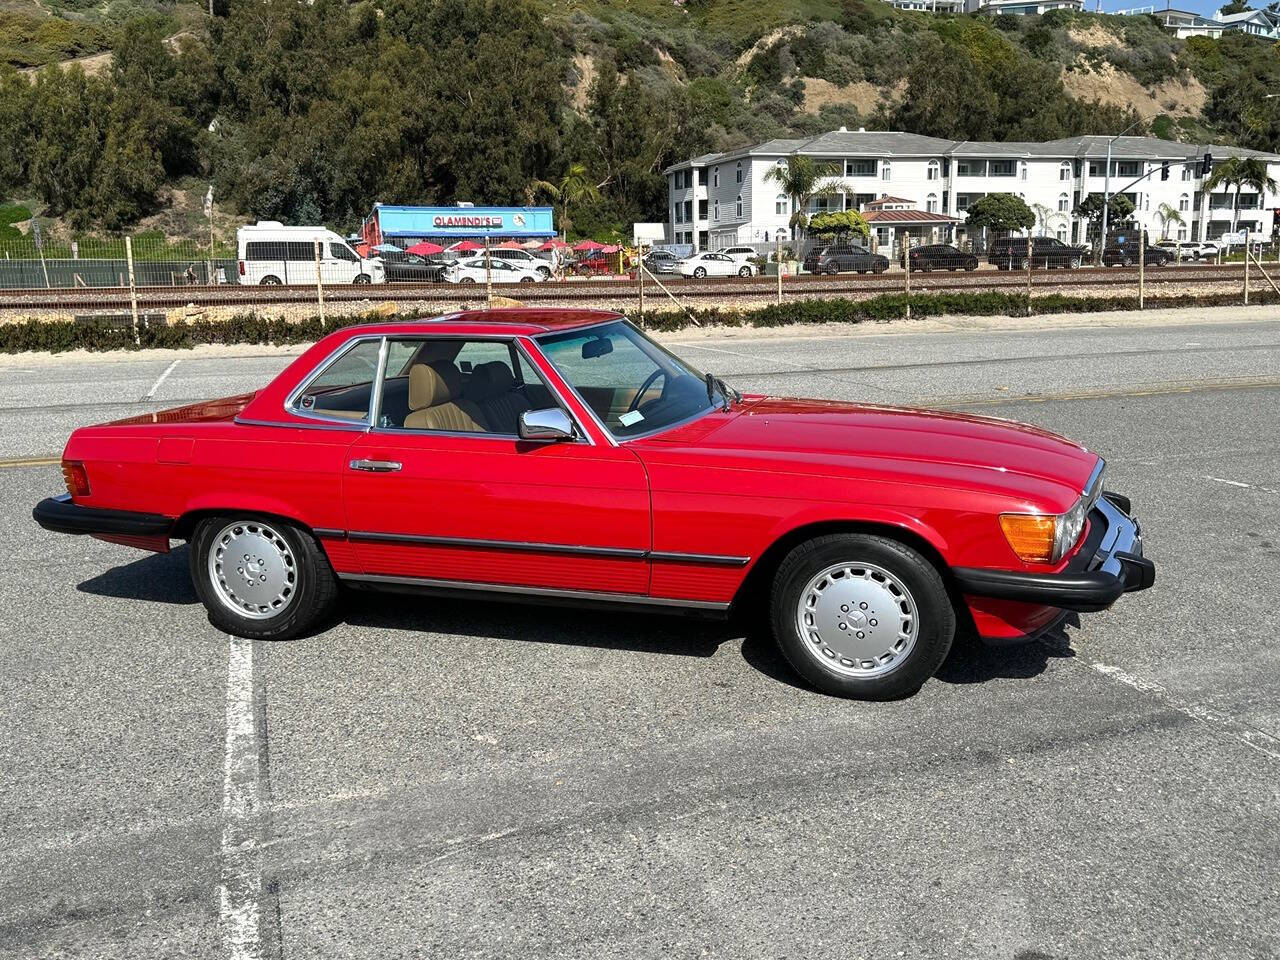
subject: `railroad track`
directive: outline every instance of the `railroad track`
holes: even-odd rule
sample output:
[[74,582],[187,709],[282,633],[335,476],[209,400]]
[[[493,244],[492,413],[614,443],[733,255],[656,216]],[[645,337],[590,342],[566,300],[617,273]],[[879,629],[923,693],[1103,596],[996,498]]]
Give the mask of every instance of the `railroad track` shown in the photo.
[[[138,309],[149,311],[187,306],[259,306],[315,304],[315,285],[259,286],[205,286],[148,287],[137,289]],[[65,289],[0,289],[0,311],[49,310],[68,312],[118,311],[130,309],[129,290],[120,286]],[[326,286],[324,297],[330,303],[418,301],[472,303],[485,294],[483,284],[390,284],[374,286]],[[622,279],[495,285],[495,291],[529,303],[633,299],[637,296],[636,282]],[[783,279],[784,292],[801,296],[894,293],[904,290],[904,274],[900,271],[879,275],[802,275]],[[931,272],[911,275],[912,293],[976,290],[1024,290],[1027,286],[1027,273],[985,270],[974,272]],[[703,279],[660,278],[663,285],[680,299],[699,300],[734,297],[769,297],[777,289],[775,276]],[[1031,289],[1135,285],[1139,278],[1137,268],[1085,268],[1074,270],[1032,270]],[[1144,280],[1150,288],[1173,284],[1243,282],[1243,264],[1149,267]],[[666,299],[651,281],[645,280],[651,298]]]

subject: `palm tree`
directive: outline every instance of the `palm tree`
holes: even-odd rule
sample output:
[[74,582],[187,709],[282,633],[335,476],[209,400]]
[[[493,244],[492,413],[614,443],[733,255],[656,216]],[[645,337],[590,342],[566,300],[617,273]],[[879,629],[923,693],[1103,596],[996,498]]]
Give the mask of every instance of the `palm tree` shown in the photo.
[[1185,226],[1185,220],[1177,209],[1167,203],[1162,203],[1157,207],[1156,216],[1160,221],[1162,226],[1162,240],[1168,239],[1169,225],[1174,224]]
[[1036,216],[1041,236],[1047,235],[1050,221],[1056,211],[1046,205],[1039,203],[1032,204],[1032,209]]
[[569,224],[568,211],[570,204],[578,204],[582,202],[593,202],[601,199],[600,187],[604,185],[592,182],[584,163],[570,163],[558,184],[538,179],[531,180],[525,189],[526,201],[531,204],[537,196],[543,195],[560,204],[560,219],[563,234],[567,237],[567,229]]
[[788,197],[792,211],[789,222],[793,240],[797,240],[809,221],[805,212],[812,198],[832,196],[840,192],[838,183],[831,179],[840,175],[839,165],[827,163],[819,164],[811,158],[794,153],[785,163],[779,163],[766,172],[764,179],[776,181],[782,192]]
[[1268,175],[1267,166],[1262,158],[1236,156],[1227,159],[1213,169],[1209,177],[1204,182],[1203,189],[1206,193],[1210,193],[1219,186],[1234,187],[1231,228],[1233,234],[1238,232],[1239,199],[1243,188],[1247,186],[1264,196],[1267,191],[1275,192],[1276,188],[1276,181]]

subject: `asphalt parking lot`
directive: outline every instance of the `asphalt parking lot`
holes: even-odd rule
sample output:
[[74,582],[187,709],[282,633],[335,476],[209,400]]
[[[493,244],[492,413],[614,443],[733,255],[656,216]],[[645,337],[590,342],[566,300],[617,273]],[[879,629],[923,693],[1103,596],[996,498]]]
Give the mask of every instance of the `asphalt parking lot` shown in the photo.
[[1273,958],[1280,950],[1280,652],[1280,319],[1220,313],[1207,323],[939,329],[770,336],[693,335],[672,348],[743,390],[948,407],[1029,421],[1080,439],[1109,459],[1109,486],[1131,496],[1159,571],[1156,586],[1041,643],[1010,650],[962,646],[914,699],[882,705],[837,701],[803,689],[754,625],[372,595],[352,597],[332,629],[281,645],[232,641],[209,625],[187,579],[185,547],[164,557],[38,530],[29,509],[61,485],[57,466],[16,463],[55,455],[74,426],[256,388],[288,361],[285,352],[97,358],[4,358],[0,369],[0,482],[0,708],[5,746],[0,773],[0,957],[320,957],[1129,958]]

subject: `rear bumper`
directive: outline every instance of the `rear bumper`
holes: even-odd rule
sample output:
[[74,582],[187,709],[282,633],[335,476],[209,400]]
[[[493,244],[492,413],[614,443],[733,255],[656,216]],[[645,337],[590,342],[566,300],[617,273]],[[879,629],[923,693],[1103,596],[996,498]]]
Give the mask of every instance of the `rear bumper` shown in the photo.
[[1147,589],[1154,583],[1155,569],[1153,562],[1144,558],[1140,523],[1128,514],[1129,501],[1121,495],[1105,492],[1090,515],[1090,535],[1070,565],[1061,573],[1047,574],[957,567],[953,572],[960,589],[966,595],[1056,608],[1069,611],[1088,612],[1107,609],[1124,593]]
[[156,514],[81,506],[73,503],[67,494],[42,500],[35,507],[32,515],[37,524],[47,530],[59,533],[138,538],[168,538],[174,525],[173,518]]

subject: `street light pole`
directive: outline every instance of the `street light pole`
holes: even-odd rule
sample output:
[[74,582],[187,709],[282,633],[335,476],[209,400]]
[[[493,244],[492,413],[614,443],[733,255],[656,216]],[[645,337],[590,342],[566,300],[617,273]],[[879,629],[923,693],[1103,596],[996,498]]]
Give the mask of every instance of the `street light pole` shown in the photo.
[[1143,123],[1143,120],[1139,119],[1116,135],[1108,139],[1107,145],[1106,168],[1104,175],[1104,199],[1101,236],[1099,240],[1099,249],[1098,258],[1100,262],[1101,252],[1105,247],[1109,222],[1109,203],[1110,195],[1109,186],[1112,162],[1112,146],[1116,140],[1122,137],[1135,127]]

